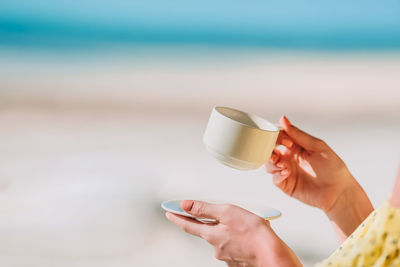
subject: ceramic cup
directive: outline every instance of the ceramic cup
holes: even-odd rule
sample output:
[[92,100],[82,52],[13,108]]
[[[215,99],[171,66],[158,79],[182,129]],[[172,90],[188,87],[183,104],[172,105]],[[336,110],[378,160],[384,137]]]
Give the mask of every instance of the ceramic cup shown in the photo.
[[279,128],[273,124],[258,116],[254,115],[238,110],[231,108],[218,106],[213,108],[203,139],[203,141],[209,153],[222,163],[235,169],[244,170],[256,169],[268,162],[277,140],[279,133]]

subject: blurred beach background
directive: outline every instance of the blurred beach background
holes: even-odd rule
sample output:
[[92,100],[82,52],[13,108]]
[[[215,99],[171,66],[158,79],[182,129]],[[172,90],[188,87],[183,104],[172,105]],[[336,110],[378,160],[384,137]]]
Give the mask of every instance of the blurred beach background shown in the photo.
[[319,211],[289,198],[273,186],[270,175],[261,170],[242,172],[221,165],[207,154],[202,144],[202,135],[213,105],[233,107],[257,114],[275,123],[284,113],[298,126],[328,142],[344,160],[377,206],[385,200],[391,190],[400,156],[400,2],[396,1],[252,1],[122,1],[64,1],[19,1],[1,0],[0,7],[0,260],[2,266],[74,267],[129,266],[225,266],[214,258],[213,248],[201,240],[186,234],[165,219],[159,203],[168,199],[213,199],[225,201],[246,201],[280,209],[284,216],[272,222],[273,228],[300,258],[305,266],[309,266],[329,255],[338,245],[328,219]]

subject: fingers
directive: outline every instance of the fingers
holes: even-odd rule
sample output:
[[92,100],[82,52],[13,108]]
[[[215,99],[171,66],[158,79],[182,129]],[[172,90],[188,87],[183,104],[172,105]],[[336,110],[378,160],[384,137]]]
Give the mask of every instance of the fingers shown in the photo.
[[270,162],[274,164],[277,164],[275,163],[279,162],[280,159],[282,154],[280,150],[276,148],[275,148],[272,153],[270,158]]
[[271,174],[276,174],[274,173],[278,172],[282,171],[282,168],[277,166],[274,164],[270,162],[264,165],[266,171]]
[[273,183],[277,185],[281,183],[283,181],[290,176],[291,172],[290,168],[288,166],[289,163],[285,160],[285,158],[280,155],[278,160],[274,162],[274,158],[272,156],[270,162],[264,165],[265,169],[268,173],[273,174]]
[[324,149],[325,145],[323,141],[319,139],[314,137],[292,125],[290,121],[284,116],[282,116],[280,120],[280,125],[284,130],[287,135],[296,143],[305,149],[311,151],[319,151]]
[[213,219],[220,221],[222,216],[224,212],[223,205],[213,204],[201,201],[187,200],[183,200],[181,203],[181,207],[183,210],[196,217],[204,218]]
[[290,173],[290,170],[286,169],[283,170],[279,172],[276,172],[273,176],[272,180],[275,185],[279,185],[280,184],[289,177]]
[[283,145],[289,148],[291,148],[293,145],[293,141],[291,137],[287,135],[285,131],[280,131],[278,137],[276,144],[279,145]]
[[282,156],[282,152],[278,149],[274,149],[273,154],[272,153],[270,161],[266,164],[264,166],[265,169],[268,173],[273,174],[279,173],[283,171],[288,168],[288,166],[287,157],[286,160],[283,154]]
[[186,217],[174,214],[167,212],[166,214],[166,218],[175,224],[187,233],[194,235],[207,240],[207,236],[208,237],[211,230],[212,225],[202,223],[193,219]]

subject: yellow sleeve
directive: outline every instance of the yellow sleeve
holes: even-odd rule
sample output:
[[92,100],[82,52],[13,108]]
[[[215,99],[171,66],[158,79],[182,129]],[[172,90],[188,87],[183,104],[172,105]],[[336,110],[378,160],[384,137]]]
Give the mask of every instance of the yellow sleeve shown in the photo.
[[366,267],[373,266],[375,267],[392,266],[400,267],[400,257],[399,253],[400,245],[400,209],[391,205],[388,200],[381,207],[369,215],[368,217],[342,245],[327,259],[317,265],[317,267]]

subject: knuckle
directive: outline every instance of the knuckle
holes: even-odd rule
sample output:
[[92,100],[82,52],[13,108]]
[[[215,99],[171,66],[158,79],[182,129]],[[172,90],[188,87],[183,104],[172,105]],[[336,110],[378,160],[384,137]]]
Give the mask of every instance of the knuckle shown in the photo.
[[322,139],[318,138],[316,138],[316,140],[317,144],[321,145],[325,145],[325,143]]
[[201,234],[201,238],[208,242],[208,243],[212,244],[213,242],[212,243],[213,239],[212,236],[209,232],[206,232]]
[[197,202],[196,201],[193,205],[192,210],[191,210],[193,214],[200,215],[204,213],[204,207],[203,203]]
[[290,125],[289,130],[290,131],[293,133],[297,133],[300,132],[300,129],[293,125]]
[[214,253],[216,259],[219,260],[223,261],[224,259],[223,253],[222,252],[219,248],[215,248]]
[[235,205],[231,204],[225,204],[222,208],[221,212],[221,216],[226,222],[226,223],[230,224],[234,218],[232,215],[237,207]]
[[327,147],[327,146],[326,142],[321,139],[316,138],[318,139],[316,139],[316,144],[319,149],[323,149]]
[[222,207],[222,215],[225,216],[229,215],[232,211],[234,209],[234,205],[232,204],[224,204]]
[[187,233],[189,232],[188,225],[187,223],[183,223],[181,226],[182,230]]

